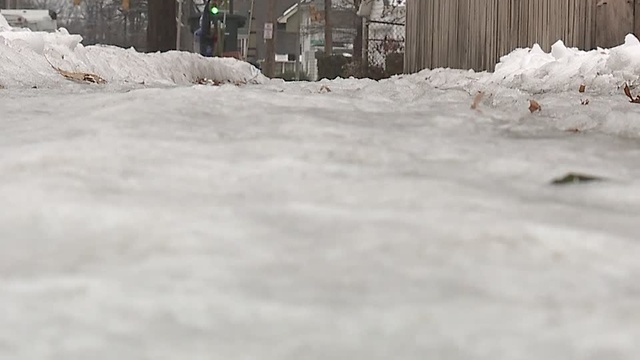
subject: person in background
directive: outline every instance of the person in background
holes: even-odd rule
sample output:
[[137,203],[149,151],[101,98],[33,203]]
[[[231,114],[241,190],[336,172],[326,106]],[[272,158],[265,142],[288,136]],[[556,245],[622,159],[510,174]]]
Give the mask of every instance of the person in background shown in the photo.
[[211,0],[207,0],[204,5],[201,17],[200,18],[200,27],[194,34],[197,39],[199,39],[199,53],[203,56],[208,57],[212,57],[214,52],[214,37],[212,36],[211,21],[211,16],[209,11],[210,7]]

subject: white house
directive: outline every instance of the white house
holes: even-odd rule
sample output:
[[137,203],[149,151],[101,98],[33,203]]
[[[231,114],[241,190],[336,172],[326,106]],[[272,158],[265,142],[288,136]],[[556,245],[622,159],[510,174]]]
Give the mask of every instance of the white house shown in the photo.
[[399,23],[405,23],[406,15],[406,6],[404,0],[363,0],[358,10],[358,16],[364,17],[366,19],[372,21],[383,21]]
[[381,66],[384,67],[386,58],[389,53],[400,52],[404,51],[405,36],[406,32],[405,26],[406,22],[406,9],[405,2],[401,0],[363,0],[358,11],[358,15],[364,18],[364,28],[363,32],[365,38],[367,57],[371,65]]
[[[278,19],[278,23],[286,27],[287,32],[297,33],[299,40],[300,65],[303,72],[307,74],[310,80],[317,80],[318,76],[316,53],[324,51],[325,40],[324,35],[324,0],[301,0],[284,12]],[[349,7],[349,0],[334,0],[332,4],[334,17],[333,24],[333,54],[343,54],[347,56],[352,56],[353,50],[353,43],[356,33],[354,23],[349,21],[349,16],[353,17],[355,12],[354,6]]]

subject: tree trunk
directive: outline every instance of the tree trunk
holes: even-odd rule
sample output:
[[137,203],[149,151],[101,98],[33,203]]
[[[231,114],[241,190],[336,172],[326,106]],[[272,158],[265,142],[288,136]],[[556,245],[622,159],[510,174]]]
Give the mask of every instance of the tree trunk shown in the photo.
[[324,12],[325,24],[324,30],[325,44],[325,56],[330,56],[333,52],[333,48],[332,37],[333,29],[331,19],[331,14],[332,0],[324,0],[325,6]]
[[175,49],[176,39],[176,0],[154,0],[148,2],[148,29],[147,33],[148,51],[168,51]]

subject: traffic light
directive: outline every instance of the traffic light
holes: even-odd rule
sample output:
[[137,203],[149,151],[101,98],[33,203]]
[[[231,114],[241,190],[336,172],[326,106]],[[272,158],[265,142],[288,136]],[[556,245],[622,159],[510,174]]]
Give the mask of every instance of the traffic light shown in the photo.
[[216,15],[220,12],[220,10],[218,6],[217,2],[213,2],[211,5],[211,9],[210,10],[211,14]]

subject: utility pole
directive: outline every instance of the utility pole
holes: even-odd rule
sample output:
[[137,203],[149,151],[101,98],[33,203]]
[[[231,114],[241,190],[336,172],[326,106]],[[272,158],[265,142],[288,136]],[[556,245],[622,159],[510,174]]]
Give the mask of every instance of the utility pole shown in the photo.
[[324,0],[324,10],[325,26],[324,30],[325,40],[325,56],[331,56],[333,52],[332,33],[333,33],[332,29],[331,14],[332,0]]
[[264,37],[266,41],[266,56],[264,66],[264,74],[269,77],[275,77],[275,57],[276,53],[275,49],[276,31],[277,27],[275,23],[276,23],[276,12],[277,0],[269,0],[267,14],[267,21],[265,24],[264,33]]
[[178,3],[178,7],[176,19],[176,50],[179,51],[181,50],[181,41],[183,22],[182,24],[183,16],[183,4],[184,0],[177,0]]
[[299,18],[297,31],[296,44],[296,49],[295,72],[295,80],[298,81],[300,80],[300,72],[302,63],[300,63],[302,51],[301,46],[302,25],[303,15],[302,4],[302,0],[298,0],[297,7],[298,7],[297,12],[298,10]]
[[248,16],[249,17],[248,22],[249,35],[247,43],[246,52],[246,58],[245,60],[257,66],[258,55],[257,54],[257,34],[255,26],[255,18],[254,14],[255,2],[257,0],[251,0],[250,8]]
[[[353,59],[356,63],[362,61],[364,49],[363,51],[363,39],[364,17],[357,13],[356,20],[355,25],[356,23],[356,36],[354,40],[353,47]],[[362,0],[354,0],[354,9],[358,12],[362,4]]]

